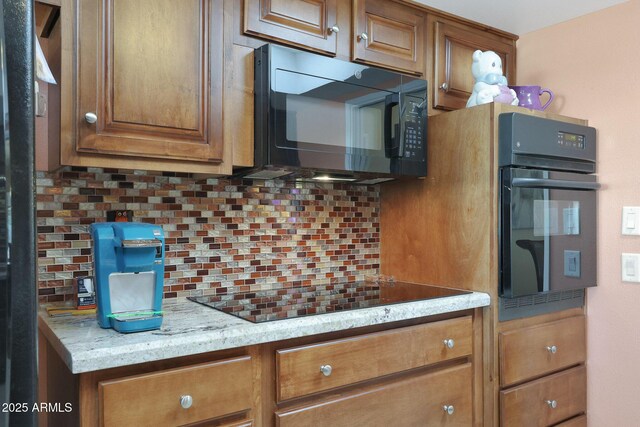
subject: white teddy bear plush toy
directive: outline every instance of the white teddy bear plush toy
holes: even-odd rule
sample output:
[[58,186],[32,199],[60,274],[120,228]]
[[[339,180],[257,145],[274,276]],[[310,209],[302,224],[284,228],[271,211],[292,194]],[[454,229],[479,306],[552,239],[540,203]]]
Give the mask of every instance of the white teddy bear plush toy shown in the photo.
[[500,57],[494,51],[484,51],[476,50],[473,54],[472,72],[475,82],[472,93],[466,105],[468,107],[494,102],[504,103],[514,105],[518,105],[518,99],[514,90],[510,89],[507,85],[507,79],[503,75],[502,62]]

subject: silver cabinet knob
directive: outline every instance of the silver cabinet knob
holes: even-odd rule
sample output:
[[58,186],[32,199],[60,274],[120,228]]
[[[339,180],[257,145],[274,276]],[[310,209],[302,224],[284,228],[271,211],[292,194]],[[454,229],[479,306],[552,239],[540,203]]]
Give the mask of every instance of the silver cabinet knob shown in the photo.
[[444,412],[449,415],[453,415],[455,410],[454,406],[452,405],[444,405],[443,408]]
[[328,364],[326,365],[322,365],[320,368],[321,373],[325,376],[330,376],[332,372],[332,368],[330,364],[329,366]]
[[552,354],[556,354],[557,352],[557,347],[554,345],[550,346],[547,346],[546,348],[548,352]]
[[358,41],[363,40],[368,40],[368,34],[366,32],[362,32],[361,34],[357,36]]
[[557,401],[555,400],[547,400],[546,402],[549,407],[549,408],[553,409],[557,408]]
[[445,91],[449,90],[447,89],[449,88],[448,83],[444,82],[445,83],[443,83],[438,87],[442,90]]
[[87,112],[84,117],[85,117],[85,121],[90,124],[93,124],[97,122],[97,118],[98,119],[96,114],[92,112]]
[[446,347],[450,349],[454,348],[455,343],[453,339],[445,339],[443,342]]
[[180,399],[180,404],[182,408],[187,409],[191,407],[193,403],[193,398],[189,395],[182,395]]
[[338,26],[337,25],[333,25],[333,26],[328,28],[328,32],[331,33],[339,33],[340,30]]

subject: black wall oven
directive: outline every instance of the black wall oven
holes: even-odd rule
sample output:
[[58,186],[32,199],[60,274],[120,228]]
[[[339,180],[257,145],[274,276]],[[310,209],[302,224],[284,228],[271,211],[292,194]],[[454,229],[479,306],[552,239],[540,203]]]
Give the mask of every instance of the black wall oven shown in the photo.
[[500,140],[500,285],[501,308],[527,307],[518,311],[501,310],[501,319],[522,317],[522,313],[533,315],[549,311],[553,308],[562,309],[583,304],[585,288],[597,285],[597,191],[600,185],[595,178],[595,129],[588,127],[516,113],[509,113],[499,116]]

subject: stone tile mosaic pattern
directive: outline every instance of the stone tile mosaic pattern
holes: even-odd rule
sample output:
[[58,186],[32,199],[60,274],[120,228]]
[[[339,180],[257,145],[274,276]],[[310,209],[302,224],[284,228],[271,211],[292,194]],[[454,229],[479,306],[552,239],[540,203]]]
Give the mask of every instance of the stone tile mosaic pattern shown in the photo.
[[88,228],[92,222],[105,221],[107,210],[128,209],[134,211],[134,221],[160,224],[164,228],[166,248],[164,297],[169,298],[235,292],[251,292],[265,289],[327,284],[358,280],[379,271],[379,188],[375,186],[353,186],[342,184],[299,183],[280,181],[248,181],[236,179],[197,179],[185,174],[144,172],[89,168],[70,168],[57,173],[37,172],[37,208],[39,289],[40,303],[74,299],[74,278],[93,274],[92,244]]

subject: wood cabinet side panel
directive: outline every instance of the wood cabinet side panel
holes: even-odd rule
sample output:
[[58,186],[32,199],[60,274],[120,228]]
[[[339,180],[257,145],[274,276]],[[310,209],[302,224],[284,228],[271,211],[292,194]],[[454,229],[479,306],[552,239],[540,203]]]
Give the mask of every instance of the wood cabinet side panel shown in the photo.
[[393,275],[400,280],[487,292],[495,296],[497,284],[493,281],[497,268],[497,238],[493,232],[496,228],[497,198],[494,160],[492,111],[489,105],[429,117],[427,177],[422,180],[395,182],[381,186],[381,268],[383,273]]

